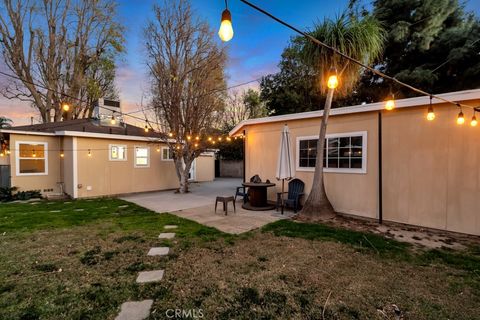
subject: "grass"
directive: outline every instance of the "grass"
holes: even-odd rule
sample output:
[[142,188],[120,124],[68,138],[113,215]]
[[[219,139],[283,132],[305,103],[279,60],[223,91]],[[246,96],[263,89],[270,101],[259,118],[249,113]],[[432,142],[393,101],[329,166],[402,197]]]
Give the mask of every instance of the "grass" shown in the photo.
[[[155,299],[151,319],[166,319],[166,309],[202,310],[205,319],[344,319],[394,319],[393,303],[398,305],[405,319],[476,319],[480,313],[480,247],[472,247],[465,251],[439,250],[417,251],[408,244],[385,238],[379,235],[316,224],[306,224],[283,220],[267,225],[263,229],[238,236],[232,236],[173,215],[156,213],[122,200],[103,199],[62,202],[42,201],[36,204],[0,204],[0,319],[114,319],[122,302],[129,300]],[[140,270],[166,269],[165,276],[161,283],[138,285],[134,281]],[[151,246],[169,246],[173,251],[166,257],[147,257],[146,253]],[[176,238],[167,240],[157,238],[166,224],[177,224]]]

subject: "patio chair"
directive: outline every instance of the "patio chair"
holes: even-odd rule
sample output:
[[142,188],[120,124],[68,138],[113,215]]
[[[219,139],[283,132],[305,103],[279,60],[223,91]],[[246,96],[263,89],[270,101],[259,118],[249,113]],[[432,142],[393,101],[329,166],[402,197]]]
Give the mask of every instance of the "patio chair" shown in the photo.
[[[243,186],[238,186],[240,187],[236,187],[235,200],[236,202],[237,196],[241,196],[243,198],[243,202],[246,203],[247,203],[249,199],[248,192],[248,188]],[[255,175],[250,178],[250,182],[256,182],[261,181],[260,177],[257,175]]]
[[[284,201],[285,206],[293,208],[295,214],[300,207],[300,201],[304,193],[303,193],[305,185],[304,182],[299,179],[292,179],[288,184],[288,192],[283,192],[288,196]],[[282,192],[278,192],[277,195],[277,206],[276,204],[277,210],[282,204]]]

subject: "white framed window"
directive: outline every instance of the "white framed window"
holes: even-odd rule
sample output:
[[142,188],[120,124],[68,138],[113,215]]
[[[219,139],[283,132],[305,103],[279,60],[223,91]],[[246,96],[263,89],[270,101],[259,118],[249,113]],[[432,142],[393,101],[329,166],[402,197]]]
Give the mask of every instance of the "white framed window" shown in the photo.
[[16,144],[16,176],[41,175],[48,175],[48,142],[43,142],[17,141]]
[[173,155],[169,147],[162,147],[161,149],[162,157],[162,161],[173,161]]
[[134,167],[137,168],[145,168],[150,166],[150,149],[149,147],[135,146],[134,149]]
[[112,161],[126,161],[127,159],[127,147],[126,145],[122,145],[110,144],[109,147],[109,160]]
[[[351,173],[366,173],[367,159],[367,131],[353,132],[330,134],[326,135],[323,164],[324,172]],[[297,137],[296,155],[297,167],[297,171],[314,171],[316,163],[318,136],[307,136],[303,137]]]

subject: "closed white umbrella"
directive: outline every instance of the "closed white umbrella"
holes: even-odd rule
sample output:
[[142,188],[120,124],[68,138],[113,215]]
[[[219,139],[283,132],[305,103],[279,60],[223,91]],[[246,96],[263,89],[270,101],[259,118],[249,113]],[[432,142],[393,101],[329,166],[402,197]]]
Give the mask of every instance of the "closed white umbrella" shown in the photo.
[[282,207],[281,209],[282,215],[284,210],[284,202],[283,198],[284,190],[284,184],[285,180],[289,180],[293,178],[295,173],[294,168],[293,152],[291,142],[290,134],[289,129],[286,123],[281,134],[279,154],[277,165],[276,177],[278,180],[282,180],[282,191],[281,195]]

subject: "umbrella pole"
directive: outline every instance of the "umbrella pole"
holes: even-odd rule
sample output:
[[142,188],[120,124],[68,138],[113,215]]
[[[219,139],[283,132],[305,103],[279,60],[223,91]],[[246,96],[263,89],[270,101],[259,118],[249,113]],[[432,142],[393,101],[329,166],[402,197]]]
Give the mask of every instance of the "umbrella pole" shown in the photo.
[[281,213],[283,216],[284,212],[284,197],[283,199],[284,195],[284,183],[285,179],[282,179],[282,187],[281,200],[282,204],[281,209]]

